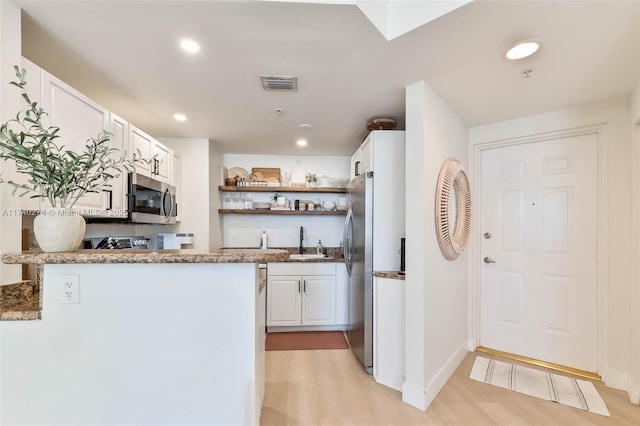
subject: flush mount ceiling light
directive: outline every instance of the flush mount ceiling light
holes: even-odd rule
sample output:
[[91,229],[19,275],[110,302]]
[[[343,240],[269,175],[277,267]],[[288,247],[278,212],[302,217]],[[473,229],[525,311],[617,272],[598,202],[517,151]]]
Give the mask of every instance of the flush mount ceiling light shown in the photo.
[[196,53],[200,51],[200,45],[196,42],[194,40],[188,39],[182,39],[180,42],[180,47],[185,51],[189,53]]
[[513,46],[506,52],[505,57],[510,60],[516,60],[525,58],[530,56],[537,52],[542,46],[542,40],[538,39],[527,39],[529,40],[524,40],[517,43]]
[[187,120],[187,117],[183,114],[177,113],[173,115],[173,117],[176,121],[183,122]]
[[307,146],[307,141],[303,139],[299,139],[298,141],[297,139],[297,145],[301,147],[303,147]]

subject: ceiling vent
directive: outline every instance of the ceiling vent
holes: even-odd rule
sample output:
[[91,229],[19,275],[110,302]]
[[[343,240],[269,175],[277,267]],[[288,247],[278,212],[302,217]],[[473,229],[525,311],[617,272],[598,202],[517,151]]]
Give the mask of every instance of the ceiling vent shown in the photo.
[[264,90],[271,91],[297,91],[297,77],[277,76],[260,76]]

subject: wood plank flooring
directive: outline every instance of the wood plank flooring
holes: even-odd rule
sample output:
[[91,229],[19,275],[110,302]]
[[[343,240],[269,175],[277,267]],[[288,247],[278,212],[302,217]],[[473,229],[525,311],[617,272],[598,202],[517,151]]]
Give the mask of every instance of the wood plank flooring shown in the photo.
[[[402,402],[401,393],[376,383],[374,379],[363,371],[350,351],[346,350],[318,350],[266,352],[266,390],[260,425],[264,426],[305,425],[339,426],[362,425],[520,425],[640,425],[640,407],[630,403],[625,392],[610,389],[599,382],[593,382],[605,402],[611,414],[609,418],[474,381],[468,378],[477,353],[469,353],[425,413]],[[479,354],[481,356],[499,359],[499,357]]]

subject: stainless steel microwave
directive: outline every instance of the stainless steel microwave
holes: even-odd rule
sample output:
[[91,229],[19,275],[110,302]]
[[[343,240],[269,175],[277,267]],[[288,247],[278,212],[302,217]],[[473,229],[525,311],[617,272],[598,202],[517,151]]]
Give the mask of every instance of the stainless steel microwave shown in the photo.
[[131,171],[128,175],[128,222],[132,223],[155,224],[175,224],[178,207],[176,203],[176,187],[149,177]]

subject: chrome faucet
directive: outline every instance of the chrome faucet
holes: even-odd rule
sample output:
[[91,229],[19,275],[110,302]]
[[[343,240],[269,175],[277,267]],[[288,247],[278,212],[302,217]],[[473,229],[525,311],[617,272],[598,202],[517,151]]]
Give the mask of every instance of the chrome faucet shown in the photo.
[[303,245],[304,233],[302,225],[300,228],[300,241],[299,250],[299,254],[303,254],[304,250]]

